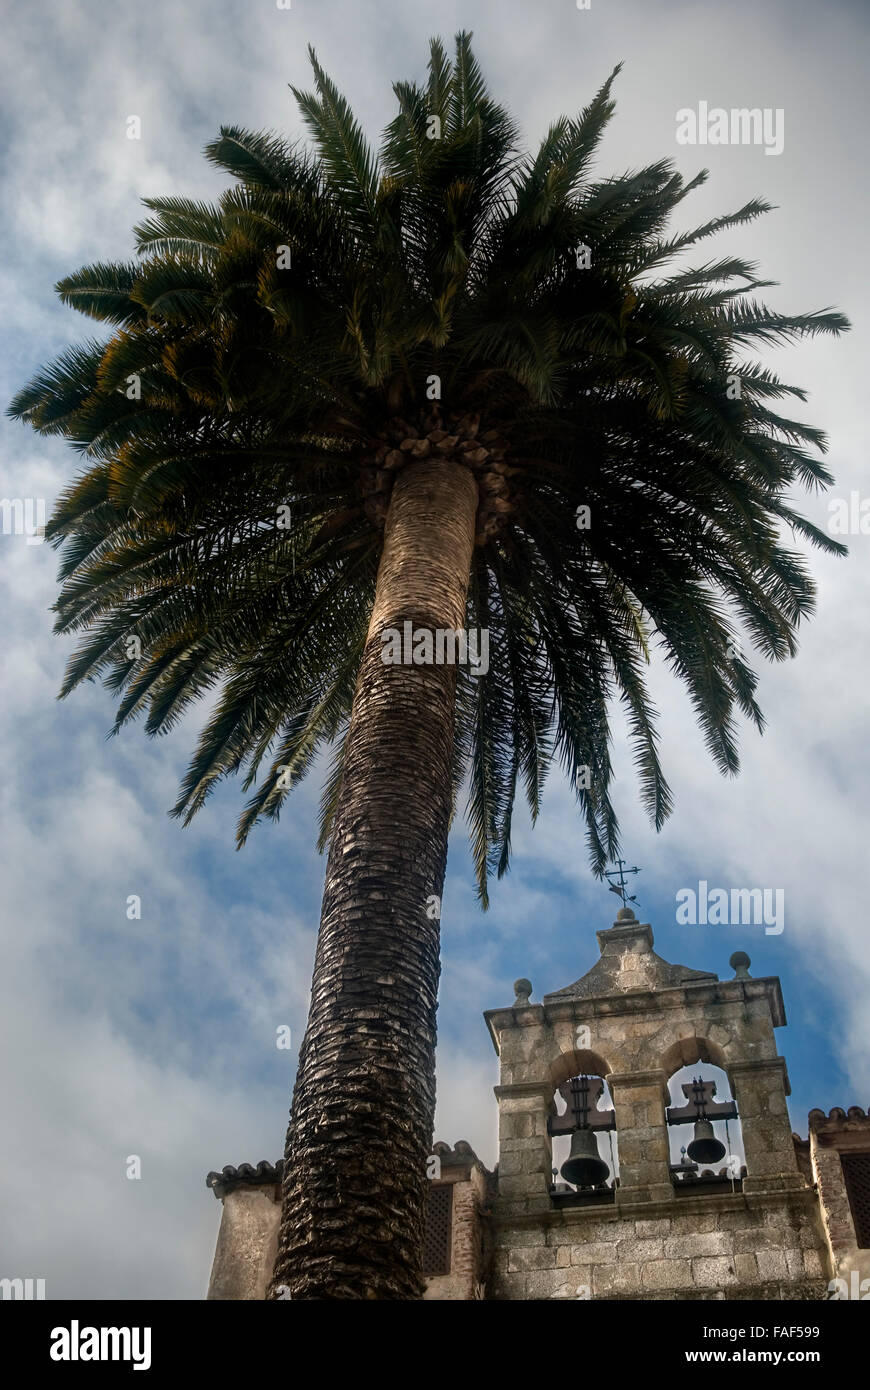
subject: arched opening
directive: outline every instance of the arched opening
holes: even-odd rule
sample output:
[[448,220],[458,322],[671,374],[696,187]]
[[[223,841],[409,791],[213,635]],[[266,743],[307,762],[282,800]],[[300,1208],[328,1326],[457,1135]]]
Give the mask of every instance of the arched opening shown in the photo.
[[[591,1203],[612,1201],[618,1181],[618,1150],[613,1102],[606,1078],[611,1069],[606,1059],[588,1049],[577,1048],[563,1053],[550,1067],[553,1096],[549,1126],[552,1149],[552,1181],[550,1192],[554,1201]],[[562,1173],[565,1163],[574,1166]]]
[[708,1039],[696,1036],[680,1040],[667,1050],[662,1060],[668,1079],[669,1102],[666,1115],[669,1140],[671,1178],[677,1190],[697,1190],[702,1187],[727,1185],[736,1190],[746,1172],[742,1132],[722,1048]]
[[709,1063],[724,1071],[726,1067],[726,1058],[723,1048],[708,1038],[696,1035],[678,1040],[667,1049],[661,1058],[661,1064],[667,1075],[671,1075],[678,1069],[699,1062]]
[[595,1075],[603,1078],[610,1074],[612,1069],[606,1059],[600,1054],[588,1048],[576,1047],[560,1053],[549,1067],[549,1077],[554,1089],[574,1076],[584,1074]]

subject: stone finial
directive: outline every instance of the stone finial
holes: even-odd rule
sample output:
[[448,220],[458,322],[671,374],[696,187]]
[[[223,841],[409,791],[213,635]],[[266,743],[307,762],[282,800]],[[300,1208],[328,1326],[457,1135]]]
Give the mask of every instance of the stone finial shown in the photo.
[[743,951],[736,951],[731,956],[729,960],[729,964],[735,971],[735,979],[750,979],[749,968],[751,961],[749,955]]
[[513,1008],[528,1006],[530,1002],[530,997],[532,990],[532,985],[531,981],[525,978],[521,978],[514,981],[515,998]]
[[617,913],[616,924],[632,922],[637,920],[634,912],[632,908],[625,906]]

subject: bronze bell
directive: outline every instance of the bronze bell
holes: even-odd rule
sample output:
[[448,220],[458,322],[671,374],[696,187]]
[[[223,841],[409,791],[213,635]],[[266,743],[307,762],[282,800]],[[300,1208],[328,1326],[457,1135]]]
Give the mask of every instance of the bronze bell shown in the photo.
[[726,1151],[725,1147],[715,1136],[712,1124],[709,1119],[703,1118],[696,1121],[694,1128],[694,1140],[688,1145],[687,1154],[691,1160],[699,1164],[709,1164],[715,1162],[724,1156]]
[[578,1128],[572,1134],[569,1157],[561,1167],[561,1175],[568,1182],[580,1187],[588,1187],[598,1185],[609,1176],[608,1165],[601,1160],[594,1132],[588,1128]]

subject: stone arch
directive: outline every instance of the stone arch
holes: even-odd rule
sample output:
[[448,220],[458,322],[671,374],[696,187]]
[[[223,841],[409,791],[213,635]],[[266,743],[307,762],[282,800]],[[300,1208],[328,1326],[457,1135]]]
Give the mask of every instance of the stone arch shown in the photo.
[[[736,1096],[724,1048],[718,1043],[699,1034],[692,1034],[675,1041],[662,1052],[660,1059],[670,1103],[682,1106],[684,1102],[677,1082],[689,1084],[689,1068],[708,1066],[721,1073],[719,1078],[705,1074],[705,1079],[718,1081],[718,1089],[714,1097],[717,1102]],[[730,1175],[735,1178],[745,1174],[742,1124],[739,1116],[723,1124],[714,1118],[715,1136],[731,1150],[731,1157],[722,1159],[721,1164],[736,1162],[741,1166]],[[676,1147],[684,1136],[687,1144],[691,1136],[678,1127],[672,1130],[668,1127],[668,1138],[671,1164],[682,1162]],[[717,1160],[708,1171],[725,1171]],[[721,1090],[723,1076],[727,1091]]]
[[660,1059],[660,1065],[668,1079],[684,1067],[700,1062],[706,1062],[719,1068],[728,1074],[728,1067],[726,1055],[722,1047],[711,1040],[698,1035],[692,1035],[678,1040],[666,1048]]
[[606,1078],[612,1071],[610,1064],[599,1054],[589,1049],[574,1048],[563,1052],[550,1064],[548,1071],[549,1080],[554,1091],[564,1082],[573,1077],[584,1074]]
[[[574,1077],[582,1075],[602,1078],[605,1082],[604,1109],[613,1109],[613,1099],[607,1084],[607,1077],[612,1073],[612,1067],[606,1058],[593,1050],[575,1047],[561,1053],[549,1064],[548,1073],[551,1089],[550,1114],[555,1117],[564,1105],[564,1100],[557,1107],[556,1092],[563,1083]],[[618,1179],[619,1168],[618,1157],[618,1143],[616,1131],[599,1131],[600,1144],[599,1155],[609,1167],[612,1179]],[[550,1140],[550,1154],[552,1166],[558,1171],[569,1153],[570,1137],[566,1134],[552,1136]]]

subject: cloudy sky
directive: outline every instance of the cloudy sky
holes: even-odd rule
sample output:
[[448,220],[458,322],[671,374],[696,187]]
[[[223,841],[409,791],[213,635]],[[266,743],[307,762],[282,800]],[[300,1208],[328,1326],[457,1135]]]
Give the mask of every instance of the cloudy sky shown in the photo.
[[[42,362],[95,328],[55,300],[52,284],[83,263],[128,258],[143,195],[214,196],[224,183],[200,155],[222,122],[302,133],[289,85],[309,86],[306,46],[311,42],[375,139],[393,113],[392,80],[423,77],[429,35],[470,28],[494,94],[510,105],[532,144],[557,114],[576,112],[620,59],[616,112],[598,169],[614,174],[667,155],[687,176],[706,165],[712,176],[686,209],[687,226],[763,194],[778,210],[710,247],[760,261],[772,305],[793,312],[837,306],[853,319],[852,333],[776,352],[770,365],[811,394],[802,416],[828,432],[836,498],[870,495],[867,477],[867,9],[861,1],[594,0],[584,12],[572,1],[293,0],[289,11],[268,0],[30,1],[6,19],[3,105],[0,396],[5,403]],[[220,1207],[203,1183],[208,1169],[280,1156],[297,1051],[277,1051],[276,1027],[303,1032],[324,863],[314,849],[317,778],[296,793],[278,826],[261,827],[240,855],[232,847],[241,790],[229,783],[187,832],[166,816],[200,720],[153,744],[136,728],[109,742],[110,696],[97,684],[55,703],[69,646],[50,634],[57,557],[48,547],[1,535],[3,646],[2,758],[4,939],[0,1015],[0,1276],[45,1277],[48,1297],[202,1298],[207,1281]],[[621,724],[615,722],[616,790],[627,857],[643,867],[637,894],[665,957],[730,977],[729,954],[748,949],[754,973],[781,976],[790,1025],[778,1037],[790,1066],[793,1129],[805,1134],[808,1108],[870,1104],[870,947],[867,928],[868,738],[865,721],[870,537],[856,533],[848,560],[813,558],[820,600],[796,661],[764,670],[759,695],[770,725],[764,737],[744,731],[742,776],[726,782],[711,767],[683,694],[660,669],[652,674],[677,812],[658,837],[640,814]],[[554,779],[536,829],[519,820],[513,870],[481,915],[460,826],[453,837],[444,903],[437,1138],[470,1141],[488,1164],[495,1162],[495,1059],[480,1013],[512,1001],[515,976],[529,975],[536,999],[584,974],[598,956],[594,931],[611,923],[616,900],[588,875],[582,832],[567,788]],[[677,925],[674,895],[699,883],[785,890],[785,929]],[[783,110],[784,150],[770,157],[759,147],[678,145],[676,111],[699,104]],[[75,467],[71,449],[2,421],[2,497],[53,499]],[[803,508],[827,526],[828,498]],[[128,1155],[141,1158],[141,1180],[126,1178]],[[127,898],[141,897],[141,920],[127,920]],[[141,117],[141,140],[127,139],[128,116]]]

